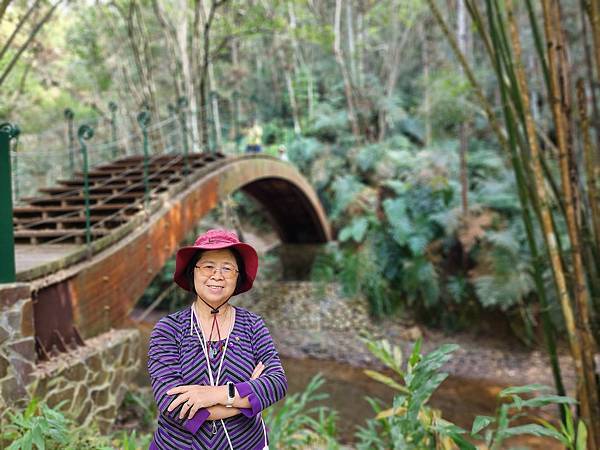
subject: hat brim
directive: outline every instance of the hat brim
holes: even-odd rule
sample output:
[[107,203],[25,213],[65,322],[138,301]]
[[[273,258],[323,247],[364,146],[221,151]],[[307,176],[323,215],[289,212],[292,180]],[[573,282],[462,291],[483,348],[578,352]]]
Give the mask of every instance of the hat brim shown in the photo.
[[237,288],[232,295],[236,295],[247,291],[251,289],[257,273],[258,267],[258,256],[254,248],[248,244],[244,243],[211,243],[198,246],[189,246],[180,248],[176,255],[176,265],[175,272],[173,276],[175,282],[186,291],[193,292],[185,275],[185,270],[193,256],[199,251],[206,250],[213,250],[233,248],[237,250],[244,262],[245,275],[243,283]]

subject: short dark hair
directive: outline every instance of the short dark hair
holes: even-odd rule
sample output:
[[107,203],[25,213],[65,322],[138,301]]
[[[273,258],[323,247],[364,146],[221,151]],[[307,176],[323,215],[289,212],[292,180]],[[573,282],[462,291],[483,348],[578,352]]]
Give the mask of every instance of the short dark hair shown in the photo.
[[[194,281],[194,270],[197,263],[206,250],[198,250],[190,259],[184,271],[185,277],[190,287],[190,291],[195,295],[197,295]],[[246,279],[245,265],[243,259],[239,253],[235,248],[225,248],[233,253],[238,269],[238,275],[234,292],[235,294],[239,289]]]

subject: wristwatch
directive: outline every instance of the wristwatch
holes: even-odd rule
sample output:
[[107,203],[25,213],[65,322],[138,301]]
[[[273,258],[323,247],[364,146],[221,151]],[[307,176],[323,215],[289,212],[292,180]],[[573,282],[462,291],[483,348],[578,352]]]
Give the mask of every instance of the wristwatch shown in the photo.
[[225,406],[230,409],[233,405],[234,400],[235,396],[235,387],[234,383],[230,382],[227,382],[228,391],[227,402]]

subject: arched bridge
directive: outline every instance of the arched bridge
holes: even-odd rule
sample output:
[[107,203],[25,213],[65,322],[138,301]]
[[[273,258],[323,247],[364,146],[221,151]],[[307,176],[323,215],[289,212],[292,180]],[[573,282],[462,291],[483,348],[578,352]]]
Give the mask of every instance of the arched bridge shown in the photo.
[[[142,157],[127,157],[98,167],[89,173],[91,242],[87,245],[78,245],[76,251],[55,261],[18,268],[17,279],[30,284],[32,292],[34,325],[38,346],[64,346],[64,342],[93,336],[123,323],[145,289],[201,218],[230,194],[240,190],[262,203],[282,243],[295,244],[325,243],[330,239],[329,226],[322,206],[310,184],[292,165],[266,155],[238,156],[198,154],[190,154],[186,162],[181,155],[163,155],[152,157],[148,166],[150,183],[146,191],[141,181],[144,163]],[[14,208],[15,237],[20,247],[34,247],[47,240],[68,239],[75,243],[83,243],[85,219],[81,188],[83,182],[81,176],[61,182],[62,186],[43,190],[45,196],[27,199],[29,206]]]

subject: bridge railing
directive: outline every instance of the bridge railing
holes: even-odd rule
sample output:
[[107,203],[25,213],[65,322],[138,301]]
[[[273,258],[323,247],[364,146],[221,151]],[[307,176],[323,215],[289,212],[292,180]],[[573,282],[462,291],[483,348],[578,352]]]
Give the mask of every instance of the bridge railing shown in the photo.
[[[26,199],[37,195],[39,189],[57,185],[60,180],[70,179],[82,170],[83,162],[77,138],[77,129],[69,118],[64,128],[48,130],[42,134],[21,136],[16,149],[11,155],[12,165],[13,200],[15,205],[23,203]],[[114,159],[127,156],[139,155],[143,154],[142,132],[136,121],[132,124],[116,126],[101,121],[96,123],[84,122],[94,130],[94,137],[88,144],[89,167],[94,167]],[[182,151],[183,139],[179,117],[171,115],[149,126],[150,153],[174,153]],[[131,118],[126,118],[129,123]]]
[[[13,171],[12,176],[14,202],[16,206],[23,205],[36,199],[35,195],[40,188],[56,186],[63,181],[74,178],[83,181],[83,186],[62,182],[61,193],[53,192],[52,201],[65,199],[65,204],[74,197],[80,198],[83,190],[85,221],[85,241],[89,250],[92,239],[107,232],[105,226],[111,221],[116,222],[121,210],[90,223],[91,210],[89,173],[94,167],[119,158],[135,156],[143,156],[143,180],[131,182],[124,187],[112,190],[111,194],[94,200],[94,206],[108,205],[112,201],[144,186],[144,198],[129,202],[128,209],[142,209],[148,211],[151,197],[160,189],[160,185],[151,188],[149,179],[171,171],[178,164],[184,163],[183,175],[189,173],[190,167],[187,156],[198,146],[193,140],[191,125],[192,116],[185,99],[181,97],[174,106],[169,104],[167,117],[153,122],[148,111],[141,111],[134,121],[131,117],[121,116],[118,121],[118,105],[109,103],[110,119],[83,125],[76,129],[74,113],[70,110],[64,111],[65,123],[62,132],[62,140],[58,138],[60,129],[47,130],[42,136],[21,138],[17,151],[12,152]],[[52,213],[52,217],[20,221],[18,228],[22,235],[33,235],[32,231],[43,229],[52,222],[72,219],[82,215],[82,207],[76,210]],[[71,231],[62,229],[59,237],[44,236],[44,243],[51,244],[81,240],[81,227]],[[233,129],[235,139],[231,141],[221,141],[220,150],[236,154],[239,150],[240,126],[236,118]],[[179,155],[156,169],[149,173],[148,164],[153,157],[164,154]],[[214,150],[219,136],[225,134],[214,131],[209,136],[207,151]],[[140,169],[134,166],[121,170],[120,175],[126,177]],[[94,180],[94,188],[108,187],[111,180]],[[65,142],[63,146],[49,146],[53,142]],[[210,119],[211,128],[216,124]],[[228,128],[219,125],[224,131]]]
[[[127,114],[121,111],[116,103],[110,102],[108,106],[109,115],[91,120],[81,121],[71,109],[64,110],[64,122],[46,130],[42,133],[32,134],[24,131],[20,138],[17,152],[12,153],[13,204],[17,205],[23,203],[22,199],[35,196],[40,188],[56,185],[58,181],[70,178],[77,172],[81,171],[83,163],[77,140],[77,129],[82,123],[91,126],[94,131],[94,137],[88,144],[89,167],[93,167],[104,162],[120,157],[143,154],[143,136],[136,119],[137,114]],[[239,106],[240,96],[236,91],[227,97],[222,97],[212,92],[210,98],[212,103],[218,103],[221,110],[221,120],[215,120],[209,106],[204,113],[207,123],[206,148],[200,149],[197,133],[193,133],[192,121],[196,119],[184,98],[180,98],[162,114],[154,113],[152,123],[148,126],[150,155],[157,152],[176,153],[205,151],[214,152],[218,146],[221,152],[231,154],[239,152],[242,133]]]

